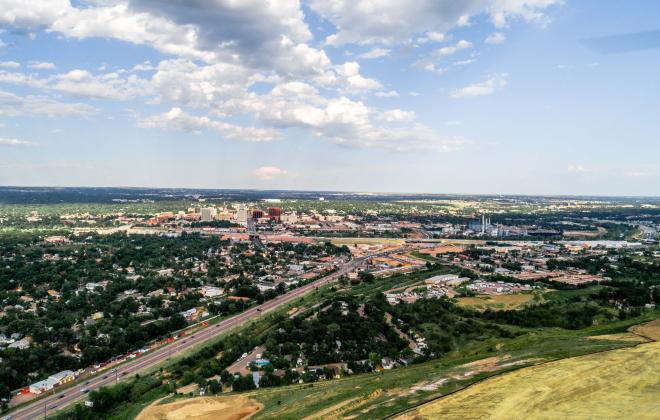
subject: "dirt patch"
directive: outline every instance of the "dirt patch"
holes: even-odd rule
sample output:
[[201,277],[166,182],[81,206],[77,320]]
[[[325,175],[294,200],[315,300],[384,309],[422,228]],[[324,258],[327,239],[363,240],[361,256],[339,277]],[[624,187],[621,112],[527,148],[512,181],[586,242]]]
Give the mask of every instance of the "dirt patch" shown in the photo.
[[478,360],[458,366],[456,369],[449,373],[449,376],[439,378],[432,382],[423,382],[413,385],[407,393],[412,394],[421,391],[435,391],[451,380],[455,380],[460,381],[469,379],[481,373],[488,372],[493,372],[508,367],[540,361],[543,359],[530,359],[512,360],[509,354],[497,357],[495,356]]
[[234,397],[202,397],[187,399],[166,404],[158,405],[157,402],[152,404],[144,409],[136,418],[136,420],[176,420],[181,419],[204,420],[234,420],[247,419],[264,407],[261,404],[244,396],[238,396]]
[[452,374],[451,377],[456,380],[467,380],[481,373],[488,372],[493,372],[505,368],[529,363],[542,361],[542,359],[531,359],[511,360],[511,356],[509,354],[499,357],[491,357],[479,360],[459,366],[462,371]]
[[423,383],[412,386],[409,393],[413,393],[419,391],[434,391],[436,390],[447,382],[450,378],[441,378],[431,383]]
[[594,336],[590,336],[589,339],[604,340],[612,341],[633,342],[641,343],[644,342],[648,342],[649,340],[642,336],[629,333],[622,333],[618,334],[609,334]]
[[177,393],[182,394],[195,393],[199,391],[199,385],[195,383],[180,387],[177,389]]

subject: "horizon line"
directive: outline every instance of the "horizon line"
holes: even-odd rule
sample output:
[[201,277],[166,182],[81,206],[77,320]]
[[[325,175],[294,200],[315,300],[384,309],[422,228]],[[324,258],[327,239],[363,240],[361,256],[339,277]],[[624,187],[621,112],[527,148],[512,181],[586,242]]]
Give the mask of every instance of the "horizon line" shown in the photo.
[[310,193],[343,194],[374,195],[408,195],[445,196],[450,196],[517,197],[569,198],[612,198],[651,199],[660,199],[660,195],[627,195],[605,194],[574,194],[570,193],[552,194],[508,193],[446,193],[428,192],[374,191],[307,189],[289,189],[277,188],[267,189],[255,188],[217,187],[213,188],[207,187],[174,187],[162,186],[158,187],[132,186],[91,186],[87,185],[69,186],[47,185],[0,185],[0,189],[5,188],[17,189],[24,188],[53,189],[115,189],[138,190],[152,190],[156,189],[169,190],[220,191],[241,191],[264,192],[287,192]]

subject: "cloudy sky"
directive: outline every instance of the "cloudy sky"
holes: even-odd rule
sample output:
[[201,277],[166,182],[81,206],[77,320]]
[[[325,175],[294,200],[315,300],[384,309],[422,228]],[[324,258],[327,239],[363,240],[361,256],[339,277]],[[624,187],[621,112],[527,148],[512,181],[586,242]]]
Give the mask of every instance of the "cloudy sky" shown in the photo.
[[396,192],[660,195],[660,22],[660,2],[599,0],[7,0],[0,0],[0,185],[116,186],[343,190]]

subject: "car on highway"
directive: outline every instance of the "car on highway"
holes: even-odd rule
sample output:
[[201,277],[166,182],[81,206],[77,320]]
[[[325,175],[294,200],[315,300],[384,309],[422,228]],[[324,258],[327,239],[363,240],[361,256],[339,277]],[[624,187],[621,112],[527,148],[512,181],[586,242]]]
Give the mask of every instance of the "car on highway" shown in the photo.
[[87,393],[90,391],[86,388],[81,388],[80,391],[82,393]]
[[61,399],[65,397],[65,394],[62,394],[60,395],[56,398]]

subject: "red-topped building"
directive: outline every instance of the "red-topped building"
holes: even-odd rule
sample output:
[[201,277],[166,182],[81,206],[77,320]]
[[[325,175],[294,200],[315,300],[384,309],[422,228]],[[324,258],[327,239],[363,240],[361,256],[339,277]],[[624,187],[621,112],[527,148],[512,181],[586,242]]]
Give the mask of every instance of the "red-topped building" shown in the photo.
[[282,213],[282,209],[277,207],[269,207],[267,210],[269,219],[270,218],[279,221]]

